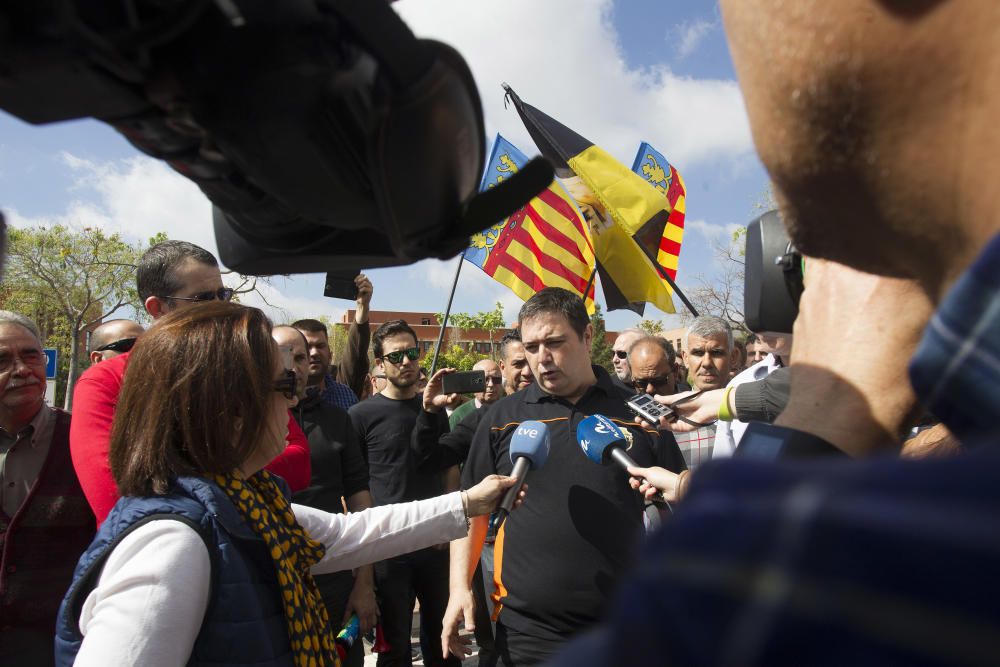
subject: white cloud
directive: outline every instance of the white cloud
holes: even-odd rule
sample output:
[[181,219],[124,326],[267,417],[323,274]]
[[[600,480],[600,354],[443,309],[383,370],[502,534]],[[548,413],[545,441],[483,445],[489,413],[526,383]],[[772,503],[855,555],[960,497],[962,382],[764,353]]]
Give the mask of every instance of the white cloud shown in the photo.
[[718,24],[700,19],[692,21],[685,21],[670,30],[670,42],[676,45],[676,52],[678,61],[684,59],[691,55],[701,44],[706,36],[716,28]]
[[639,142],[647,139],[682,170],[699,161],[740,156],[752,153],[752,144],[743,100],[735,81],[680,77],[664,65],[646,69],[630,69],[625,62],[611,16],[611,0],[511,0],[504,2],[437,0],[401,0],[393,4],[418,36],[439,39],[456,48],[469,63],[482,98],[489,138],[498,130],[530,154],[536,152],[513,108],[505,109],[501,82],[507,82],[527,101],[606,149],[625,162],[629,163]]
[[701,219],[689,219],[685,221],[685,231],[693,231],[701,234],[706,241],[710,244],[731,239],[734,234],[745,226],[733,223],[721,224],[710,223]]
[[[345,308],[331,306],[332,300],[324,297],[309,297],[293,295],[287,290],[290,280],[276,275],[269,283],[258,279],[255,291],[239,295],[242,304],[260,308],[274,323],[289,323],[298,319],[309,318],[325,315],[335,322],[340,320],[345,312]],[[240,282],[237,276],[230,274],[224,277],[225,284],[235,287]]]

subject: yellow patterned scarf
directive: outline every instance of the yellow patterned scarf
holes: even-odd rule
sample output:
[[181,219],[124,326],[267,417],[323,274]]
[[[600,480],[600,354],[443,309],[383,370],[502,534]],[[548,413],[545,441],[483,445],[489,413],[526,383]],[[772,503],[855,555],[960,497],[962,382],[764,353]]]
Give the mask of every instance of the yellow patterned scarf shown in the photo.
[[215,480],[226,493],[250,526],[264,541],[273,559],[283,600],[289,637],[295,664],[300,667],[315,667],[340,666],[326,607],[317,589],[309,568],[323,558],[326,550],[324,545],[312,539],[298,523],[288,502],[270,474],[263,470],[246,479],[238,470],[227,476],[216,475]]

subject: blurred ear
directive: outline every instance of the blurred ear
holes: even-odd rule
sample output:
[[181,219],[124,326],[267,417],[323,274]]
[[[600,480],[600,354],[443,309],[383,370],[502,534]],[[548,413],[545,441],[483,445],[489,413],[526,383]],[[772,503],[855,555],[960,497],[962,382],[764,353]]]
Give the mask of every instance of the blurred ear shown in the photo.
[[149,296],[144,302],[144,306],[147,312],[154,320],[165,314],[169,310],[167,300],[161,298],[156,296]]
[[93,365],[102,361],[102,352],[92,351],[89,355],[91,364]]

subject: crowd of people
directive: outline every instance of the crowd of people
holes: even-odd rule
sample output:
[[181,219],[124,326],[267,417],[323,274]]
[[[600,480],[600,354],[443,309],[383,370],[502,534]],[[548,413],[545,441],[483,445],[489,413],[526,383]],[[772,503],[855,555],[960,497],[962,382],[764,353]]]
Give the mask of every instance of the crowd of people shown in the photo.
[[[4,665],[361,664],[361,643],[339,656],[334,636],[354,616],[362,632],[381,627],[380,666],[411,664],[411,616],[418,601],[423,663],[455,665],[470,649],[461,628],[476,632],[480,665],[679,664],[994,664],[997,656],[995,454],[1000,400],[1000,268],[995,173],[1000,137],[995,129],[1000,12],[993,3],[850,0],[837,4],[723,0],[723,15],[759,153],[771,174],[793,242],[806,254],[805,286],[792,336],[765,332],[742,345],[724,319],[704,315],[691,321],[679,351],[663,338],[628,329],[614,340],[613,374],[591,362],[592,326],[581,298],[557,287],[542,289],[525,302],[495,361],[480,362],[487,383],[470,402],[443,391],[446,368],[422,379],[416,333],[402,320],[369,327],[370,280],[358,275],[358,303],[346,350],[334,366],[327,330],[317,319],[275,326],[257,310],[232,303],[213,255],[187,242],[167,241],[151,247],[138,266],[135,286],[153,325],[109,321],[90,336],[91,366],[76,383],[73,414],[46,406],[42,336],[35,322],[0,310],[0,660]],[[615,426],[630,461],[628,469],[594,464],[577,443],[580,424],[596,414]],[[511,451],[524,423],[543,423],[550,443],[547,459],[518,488]],[[626,401],[646,393],[667,410],[658,421],[636,416]],[[514,486],[519,505],[509,516],[494,510]],[[666,524],[644,540],[651,505]],[[920,73],[933,61],[938,87]]]

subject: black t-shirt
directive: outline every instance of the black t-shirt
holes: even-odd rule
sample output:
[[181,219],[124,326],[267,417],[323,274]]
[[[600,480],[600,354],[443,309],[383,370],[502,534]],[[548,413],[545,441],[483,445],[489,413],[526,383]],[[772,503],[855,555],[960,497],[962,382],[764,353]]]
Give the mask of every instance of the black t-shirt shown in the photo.
[[422,411],[416,422],[412,443],[418,466],[423,472],[442,471],[456,465],[464,465],[467,459],[475,432],[484,414],[490,406],[484,405],[470,411],[449,432],[441,433],[442,422],[438,415]]
[[669,432],[661,435],[636,425],[625,403],[628,393],[615,386],[603,368],[593,367],[598,380],[575,405],[544,392],[537,384],[495,403],[484,416],[476,432],[462,478],[465,489],[492,473],[510,474],[509,441],[516,427],[525,420],[545,421],[550,437],[550,452],[544,467],[529,472],[527,500],[505,521],[496,539],[494,556],[495,580],[501,594],[499,620],[514,629],[533,636],[561,640],[597,621],[608,605],[619,577],[626,570],[641,539],[644,501],[628,484],[628,474],[616,466],[597,465],[587,458],[576,441],[576,427],[589,415],[604,414],[632,437],[629,454],[640,466],[659,465],[677,473],[685,468],[681,453]]
[[[411,399],[395,400],[378,394],[351,407],[348,414],[357,429],[368,464],[370,479],[369,484],[375,506],[429,498],[443,493],[443,480],[440,472],[426,472],[419,470],[417,458],[411,451],[410,445],[417,418],[422,410],[422,398],[418,395]],[[443,411],[433,417],[443,421],[440,432],[447,432],[447,416]]]
[[359,491],[368,490],[369,472],[363,457],[357,432],[348,414],[344,409],[325,403],[318,394],[303,399],[293,410],[293,415],[309,441],[312,476],[309,486],[293,495],[294,502],[334,513],[344,512],[341,497],[348,498]]

